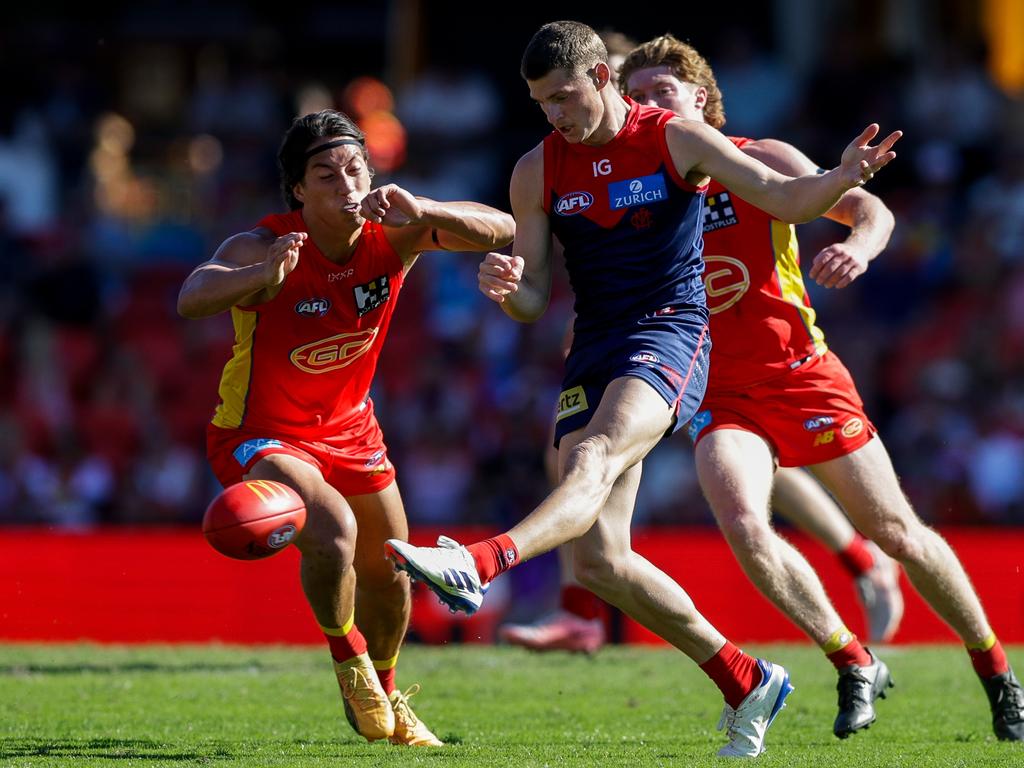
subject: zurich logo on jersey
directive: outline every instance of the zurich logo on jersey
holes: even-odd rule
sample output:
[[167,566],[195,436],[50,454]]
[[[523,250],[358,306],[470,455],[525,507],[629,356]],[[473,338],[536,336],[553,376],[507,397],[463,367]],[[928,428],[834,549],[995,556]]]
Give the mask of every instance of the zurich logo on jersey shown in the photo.
[[555,212],[560,215],[565,216],[571,216],[582,212],[590,207],[593,203],[593,197],[589,192],[583,191],[574,191],[561,196],[555,204]]
[[608,184],[610,204],[611,210],[620,209],[663,201],[668,197],[666,184],[662,173],[625,180]]

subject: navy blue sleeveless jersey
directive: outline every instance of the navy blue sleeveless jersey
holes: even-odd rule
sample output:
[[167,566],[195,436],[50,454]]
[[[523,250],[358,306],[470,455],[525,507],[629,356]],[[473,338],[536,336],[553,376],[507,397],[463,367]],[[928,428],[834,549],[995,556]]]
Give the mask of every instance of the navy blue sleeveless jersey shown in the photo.
[[708,317],[703,283],[702,236],[704,190],[688,183],[677,173],[665,140],[665,124],[675,116],[671,111],[640,106],[631,102],[625,125],[611,141],[599,147],[568,143],[556,131],[544,139],[545,207],[553,233],[562,245],[575,298],[576,323],[556,418],[555,444],[566,434],[585,426],[592,417],[609,382],[624,375],[642,378],[663,397],[676,415],[675,430],[688,421],[704,396],[710,340],[707,330]]
[[576,298],[576,332],[599,326],[612,326],[666,306],[704,305],[702,246],[703,190],[687,183],[675,170],[665,139],[665,124],[675,116],[672,112],[631,103],[624,126],[610,142],[601,146],[568,143],[555,131],[544,140],[545,205],[551,229],[563,247],[567,269]]

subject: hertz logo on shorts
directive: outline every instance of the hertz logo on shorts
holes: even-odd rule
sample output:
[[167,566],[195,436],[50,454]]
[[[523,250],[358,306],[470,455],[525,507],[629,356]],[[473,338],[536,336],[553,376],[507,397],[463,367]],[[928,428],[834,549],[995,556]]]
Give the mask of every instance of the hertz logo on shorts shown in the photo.
[[375,327],[358,332],[341,334],[307,344],[293,350],[290,355],[290,360],[298,369],[315,374],[320,374],[346,367],[370,349],[377,335],[379,329]]
[[578,386],[561,392],[559,398],[558,409],[555,422],[579,412],[587,410],[589,406],[582,386]]

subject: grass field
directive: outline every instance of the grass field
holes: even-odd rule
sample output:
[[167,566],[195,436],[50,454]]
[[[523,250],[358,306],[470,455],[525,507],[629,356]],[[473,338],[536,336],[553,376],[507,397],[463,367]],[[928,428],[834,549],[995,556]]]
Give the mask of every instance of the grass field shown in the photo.
[[[713,755],[725,738],[714,730],[722,704],[716,689],[691,662],[671,650],[613,647],[592,658],[479,646],[409,647],[403,651],[399,683],[421,682],[424,691],[413,700],[417,712],[449,746],[432,750],[412,750],[364,742],[347,727],[325,650],[316,649],[260,649],[218,646],[134,647],[0,645],[0,766],[416,766],[630,766],[699,766],[724,764]],[[796,691],[768,735],[769,752],[757,760],[763,766],[965,766],[1024,766],[1024,745],[995,742],[984,694],[961,650],[949,647],[883,648],[897,684],[889,699],[878,703],[879,719],[869,730],[841,743],[830,734],[835,705],[834,672],[814,649],[798,645],[749,649],[789,667]],[[1024,648],[1010,653],[1024,667]]]

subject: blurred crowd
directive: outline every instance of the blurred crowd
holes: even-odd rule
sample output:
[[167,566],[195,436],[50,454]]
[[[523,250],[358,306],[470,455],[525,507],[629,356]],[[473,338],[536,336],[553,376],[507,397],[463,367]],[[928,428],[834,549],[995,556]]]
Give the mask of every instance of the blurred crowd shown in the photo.
[[[280,137],[294,115],[330,106],[351,112],[367,131],[378,183],[392,181],[429,198],[481,200],[506,209],[510,164],[547,130],[523,89],[504,94],[488,71],[424,63],[415,77],[392,89],[372,69],[335,82],[289,77],[268,58],[209,41],[180,52],[146,49],[116,89],[96,87],[75,63],[56,64],[34,88],[13,88],[0,119],[0,522],[79,526],[103,523],[192,523],[218,488],[205,464],[204,431],[233,339],[229,317],[185,322],[174,311],[182,278],[228,235],[250,228],[263,214],[282,209],[274,159]],[[854,285],[840,292],[810,287],[826,339],[851,370],[914,505],[931,523],[1024,523],[1024,108],[990,80],[983,51],[961,43],[935,47],[929,57],[901,61],[859,48],[852,33],[838,33],[825,61],[801,77],[740,32],[707,51],[725,96],[728,134],[788,139],[824,166],[835,164],[844,145],[870,121],[905,130],[897,161],[871,184],[897,215],[892,244]],[[572,301],[561,275],[547,315],[534,326],[517,325],[477,292],[475,255],[430,252],[420,259],[404,288],[372,393],[411,519],[414,523],[510,523],[530,509],[547,491],[542,459],[560,381],[560,342]],[[712,522],[696,484],[686,437],[682,432],[658,448],[646,461],[637,518],[642,523]],[[844,230],[821,221],[799,228],[804,262]]]

